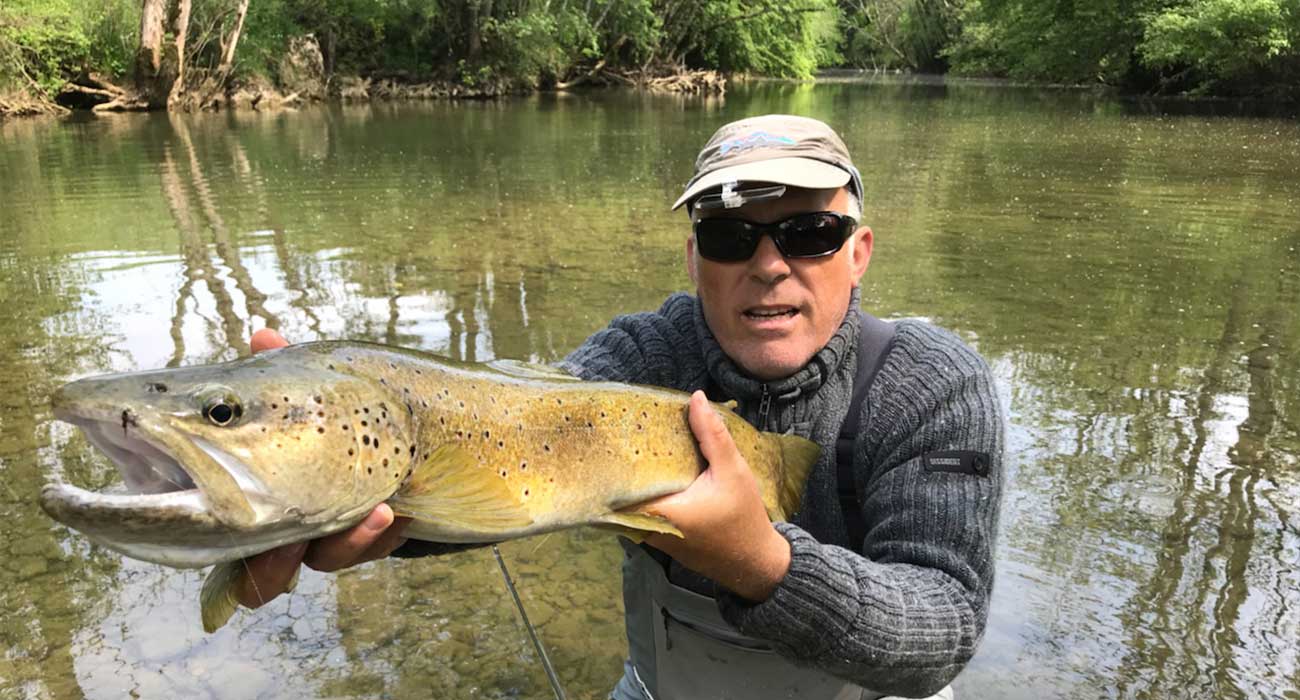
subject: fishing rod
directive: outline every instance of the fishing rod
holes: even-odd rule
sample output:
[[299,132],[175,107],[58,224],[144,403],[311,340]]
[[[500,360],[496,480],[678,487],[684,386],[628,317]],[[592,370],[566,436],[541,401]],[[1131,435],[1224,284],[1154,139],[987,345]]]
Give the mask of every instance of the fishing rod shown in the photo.
[[492,549],[493,553],[500,568],[507,587],[522,618],[524,625],[539,656],[557,700],[566,700],[566,696],[542,643],[528,617],[516,588],[509,573],[506,565],[497,545],[493,544]]

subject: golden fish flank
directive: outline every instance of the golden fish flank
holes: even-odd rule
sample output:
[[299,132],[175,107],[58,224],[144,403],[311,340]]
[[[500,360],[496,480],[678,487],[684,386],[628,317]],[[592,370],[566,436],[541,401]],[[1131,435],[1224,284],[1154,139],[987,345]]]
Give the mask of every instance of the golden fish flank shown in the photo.
[[[40,498],[46,512],[98,542],[133,557],[181,568],[236,561],[279,545],[317,537],[350,527],[387,499],[398,513],[414,518],[407,535],[436,542],[491,542],[578,525],[597,525],[639,538],[647,532],[677,533],[669,522],[637,512],[635,505],[688,486],[703,466],[685,418],[688,394],[624,384],[584,382],[515,365],[461,365],[418,352],[361,343],[325,342],[299,345],[223,364],[90,378],[64,386],[53,399],[55,416],[76,425],[119,466],[125,490],[93,494],[60,481],[46,486]],[[726,409],[719,410],[755,474],[772,519],[785,519],[796,509],[806,476],[820,450],[799,437],[760,433]],[[235,608],[229,591],[242,575],[235,564],[221,564],[204,588],[205,627],[219,627]]]

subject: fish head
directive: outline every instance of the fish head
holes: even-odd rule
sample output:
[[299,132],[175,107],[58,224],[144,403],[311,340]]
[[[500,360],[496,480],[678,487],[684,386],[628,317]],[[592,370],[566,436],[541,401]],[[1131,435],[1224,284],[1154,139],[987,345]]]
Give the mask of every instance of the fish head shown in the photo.
[[174,566],[198,566],[234,559],[346,527],[393,492],[410,468],[412,423],[406,410],[390,411],[395,402],[386,387],[373,380],[337,369],[320,353],[288,348],[222,364],[91,377],[62,386],[52,398],[54,417],[77,426],[119,468],[122,486],[95,493],[58,480],[42,490],[41,505],[52,517],[129,556]]

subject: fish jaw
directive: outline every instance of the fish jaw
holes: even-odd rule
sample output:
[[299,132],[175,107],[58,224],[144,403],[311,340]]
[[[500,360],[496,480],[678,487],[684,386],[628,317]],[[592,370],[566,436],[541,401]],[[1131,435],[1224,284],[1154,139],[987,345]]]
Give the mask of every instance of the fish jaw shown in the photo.
[[[55,397],[55,417],[78,427],[89,440],[115,463],[125,484],[108,492],[89,491],[58,479],[42,488],[39,504],[50,517],[85,534],[94,542],[137,559],[180,568],[200,567],[249,556],[285,544],[347,527],[347,521],[335,523],[314,522],[269,495],[246,466],[220,448],[174,427],[163,428],[142,417],[123,416],[121,411],[102,409],[86,402],[61,401]],[[351,514],[358,520],[365,512]]]

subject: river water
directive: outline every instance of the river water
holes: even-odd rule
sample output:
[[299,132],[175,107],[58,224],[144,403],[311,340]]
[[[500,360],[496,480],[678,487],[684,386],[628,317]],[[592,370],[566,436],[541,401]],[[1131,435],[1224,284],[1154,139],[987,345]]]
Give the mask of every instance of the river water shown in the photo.
[[[244,354],[251,331],[268,324],[292,339],[356,338],[410,346],[461,359],[556,361],[617,313],[649,309],[690,283],[681,264],[686,218],[667,209],[690,173],[696,149],[722,121],[773,110],[815,116],[837,125],[862,169],[876,248],[863,288],[863,305],[881,317],[923,316],[958,332],[990,360],[1010,416],[1006,489],[992,617],[979,654],[955,684],[959,698],[1300,698],[1300,126],[1290,119],[1176,115],[1088,94],[990,86],[845,82],[736,85],[723,100],[608,92],[470,102],[322,107],[268,114],[127,115],[0,123],[0,698],[299,698],[547,697],[550,689],[489,553],[373,563],[334,576],[306,572],[297,592],[205,636],[196,606],[203,575],[126,560],[49,521],[34,500],[48,472],[89,487],[113,483],[116,471],[76,432],[52,420],[47,397],[60,382],[90,373],[208,362]],[[616,543],[606,535],[580,531],[509,543],[502,548],[566,689],[575,698],[600,698],[617,677],[624,652]]]

